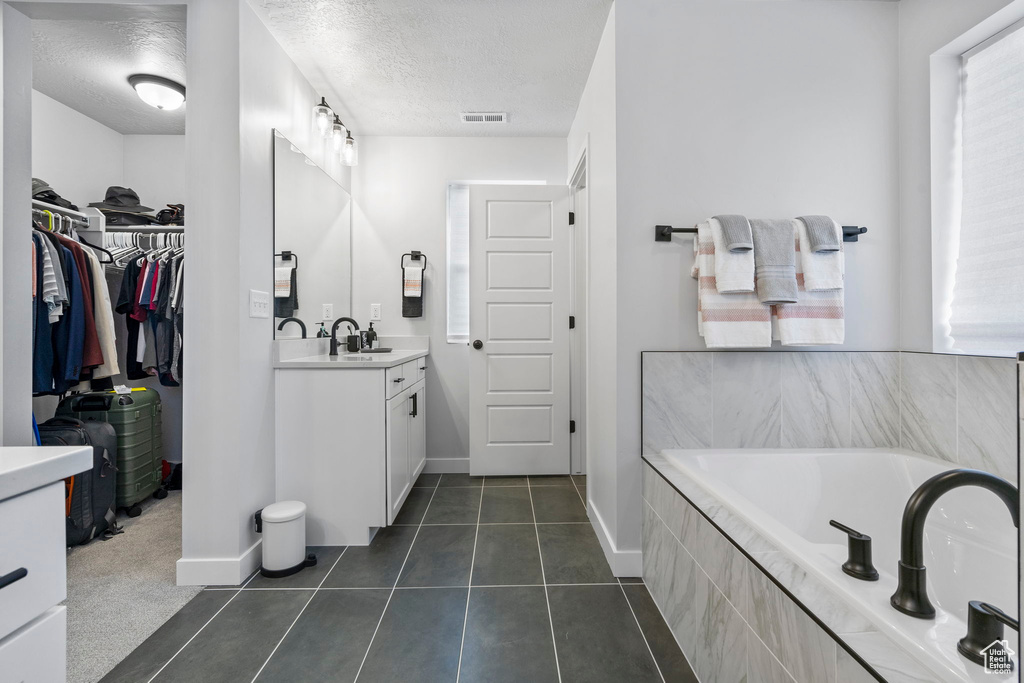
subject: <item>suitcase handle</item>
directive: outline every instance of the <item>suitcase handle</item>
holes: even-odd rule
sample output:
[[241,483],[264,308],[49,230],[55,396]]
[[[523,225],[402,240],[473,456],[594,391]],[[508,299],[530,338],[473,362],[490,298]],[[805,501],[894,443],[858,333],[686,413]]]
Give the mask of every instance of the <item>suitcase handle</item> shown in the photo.
[[70,426],[74,426],[83,428],[86,426],[80,419],[60,416],[56,416],[43,423],[42,427],[61,425]]
[[111,406],[111,396],[84,396],[75,400],[73,404],[73,410],[84,412],[91,411],[108,411]]

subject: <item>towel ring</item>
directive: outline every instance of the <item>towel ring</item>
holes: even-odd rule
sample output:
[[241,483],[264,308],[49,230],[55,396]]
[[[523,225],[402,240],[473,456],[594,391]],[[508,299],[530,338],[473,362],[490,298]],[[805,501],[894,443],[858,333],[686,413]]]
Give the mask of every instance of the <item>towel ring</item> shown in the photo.
[[408,257],[413,261],[418,261],[422,260],[422,267],[425,271],[427,264],[427,257],[420,251],[413,250],[413,251],[403,254],[401,258],[401,262],[400,266],[403,271],[408,267],[405,262],[405,258]]
[[294,259],[295,263],[294,267],[297,269],[298,265],[298,257],[294,252],[285,250],[279,253],[274,254],[275,257],[280,257],[282,261],[290,261]]

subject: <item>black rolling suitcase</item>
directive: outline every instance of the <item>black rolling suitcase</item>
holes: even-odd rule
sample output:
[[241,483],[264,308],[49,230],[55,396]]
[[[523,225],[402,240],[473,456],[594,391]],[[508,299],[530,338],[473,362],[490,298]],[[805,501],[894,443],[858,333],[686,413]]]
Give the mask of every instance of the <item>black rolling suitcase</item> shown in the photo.
[[93,468],[65,479],[66,503],[66,541],[69,546],[82,544],[106,533],[118,533],[115,514],[116,496],[116,467],[117,437],[113,427],[109,424],[101,422],[84,422],[73,418],[55,417],[39,426],[41,445],[58,446],[91,445],[93,449]]

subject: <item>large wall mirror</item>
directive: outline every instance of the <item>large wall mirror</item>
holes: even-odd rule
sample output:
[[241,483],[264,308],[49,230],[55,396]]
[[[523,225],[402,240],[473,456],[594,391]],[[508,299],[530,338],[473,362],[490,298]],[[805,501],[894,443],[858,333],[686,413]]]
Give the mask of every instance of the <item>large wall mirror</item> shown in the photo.
[[287,317],[297,318],[304,323],[308,337],[314,337],[322,320],[329,329],[334,318],[351,315],[352,270],[351,265],[351,202],[349,193],[301,150],[275,129],[274,134],[274,198],[275,202],[274,291],[275,337],[279,339],[300,337],[300,326],[291,322],[276,332],[277,326]]

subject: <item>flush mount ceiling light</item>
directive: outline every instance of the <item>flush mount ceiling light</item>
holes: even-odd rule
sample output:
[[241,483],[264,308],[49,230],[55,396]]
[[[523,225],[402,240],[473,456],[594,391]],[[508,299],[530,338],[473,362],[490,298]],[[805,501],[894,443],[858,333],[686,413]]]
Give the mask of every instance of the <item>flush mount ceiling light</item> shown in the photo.
[[151,106],[164,111],[172,111],[181,107],[185,100],[185,87],[179,83],[169,79],[153,75],[143,74],[136,74],[128,77],[128,82],[135,90],[142,101]]

